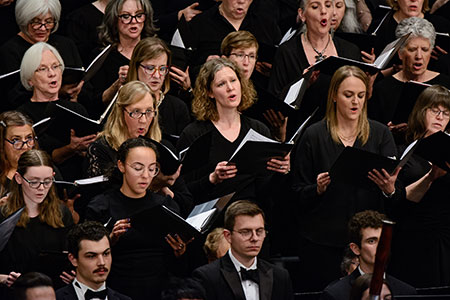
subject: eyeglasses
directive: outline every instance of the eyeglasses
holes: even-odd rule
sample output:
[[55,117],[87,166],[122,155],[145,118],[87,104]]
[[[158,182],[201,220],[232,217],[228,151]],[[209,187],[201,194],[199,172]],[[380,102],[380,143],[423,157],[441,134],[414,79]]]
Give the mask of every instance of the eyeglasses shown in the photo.
[[[132,164],[128,164],[127,162],[127,165],[131,167],[136,173],[137,175],[141,175],[144,173],[145,167],[143,164],[138,163]],[[156,177],[159,172],[159,168],[157,164],[158,163],[156,163],[149,165],[148,169],[150,177]]]
[[135,110],[131,112],[127,111],[124,107],[124,111],[132,118],[135,119],[139,119],[143,116],[145,115],[147,119],[152,117],[156,116],[157,112],[154,110],[149,109],[144,112],[141,112],[137,110]]
[[30,24],[33,30],[40,30],[43,25],[47,31],[48,30],[53,29],[56,23],[54,20],[50,20],[52,21],[46,21],[43,23],[42,23],[39,21],[34,21],[30,22]]
[[245,58],[248,58],[250,62],[251,61],[255,61],[257,58],[258,57],[254,54],[237,53],[232,53],[229,55],[231,55],[235,56],[238,60],[243,61],[244,61]]
[[246,240],[250,239],[253,235],[253,233],[255,233],[257,237],[262,238],[267,237],[265,236],[269,233],[263,228],[259,228],[255,230],[247,229],[237,230],[239,231],[231,230],[238,233]]
[[154,76],[154,75],[158,69],[159,76],[166,76],[169,71],[169,67],[167,66],[159,66],[159,67],[151,65],[147,66],[142,64],[139,64],[144,70],[145,73],[150,76]]
[[441,110],[437,108],[429,108],[430,112],[436,117],[438,117],[442,112],[442,117],[446,119],[449,119],[450,117],[450,112],[447,110]]
[[123,24],[130,24],[133,20],[134,18],[137,23],[141,23],[145,21],[146,19],[146,14],[144,13],[138,13],[135,15],[127,14],[123,14],[118,16]]
[[14,139],[12,140],[4,139],[12,145],[14,149],[19,150],[21,150],[25,144],[30,148],[32,148],[35,144],[35,138],[33,137],[31,137],[23,141],[19,139]]
[[50,188],[54,181],[54,178],[48,179],[43,180],[45,181],[31,181],[27,179],[22,175],[20,176],[28,183],[31,188],[36,189],[38,189],[42,184],[44,187],[45,188]]
[[48,74],[51,69],[54,72],[61,71],[62,64],[55,64],[49,67],[47,66],[40,66],[40,67],[36,69],[36,72],[42,73],[46,73]]

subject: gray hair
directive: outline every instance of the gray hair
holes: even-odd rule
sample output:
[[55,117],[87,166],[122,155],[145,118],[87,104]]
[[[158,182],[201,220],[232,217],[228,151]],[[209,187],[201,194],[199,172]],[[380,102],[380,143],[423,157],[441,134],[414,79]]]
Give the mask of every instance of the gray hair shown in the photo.
[[20,70],[20,77],[22,85],[28,90],[30,91],[34,88],[29,84],[29,80],[33,77],[35,72],[39,66],[41,62],[42,58],[42,53],[47,50],[51,51],[55,56],[61,65],[61,71],[64,72],[64,62],[62,58],[56,48],[47,43],[43,42],[38,42],[29,48],[25,53],[22,59]]
[[340,29],[345,32],[358,33],[362,33],[363,31],[357,17],[356,4],[354,0],[345,0],[344,2],[346,7],[344,15],[340,25]]
[[408,39],[403,45],[400,49],[401,52],[408,43],[411,39],[416,38],[423,38],[428,39],[432,48],[434,48],[435,43],[436,33],[434,27],[430,22],[425,19],[416,17],[411,17],[401,21],[398,25],[395,32],[397,39],[411,32],[411,34]]
[[[119,20],[119,14],[126,0],[111,0],[106,7],[104,16],[102,24],[98,27],[99,37],[100,42],[105,46],[112,44],[119,44],[119,34],[117,25]],[[141,5],[146,17],[141,35],[141,38],[152,37],[156,35],[156,31],[158,30],[154,25],[153,15],[154,13],[153,9],[149,0],[134,0]]]
[[28,25],[34,18],[50,13],[54,19],[56,23],[54,27],[51,32],[53,33],[58,29],[61,12],[61,5],[59,0],[17,0],[15,8],[15,13],[16,21],[22,33],[27,33],[28,29]]

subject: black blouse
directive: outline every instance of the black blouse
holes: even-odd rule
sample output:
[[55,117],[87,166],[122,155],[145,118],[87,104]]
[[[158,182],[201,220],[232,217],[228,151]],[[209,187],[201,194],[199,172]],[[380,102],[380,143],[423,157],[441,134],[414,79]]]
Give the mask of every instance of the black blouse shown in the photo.
[[[242,187],[248,187],[251,182],[255,179],[255,176],[243,175],[238,175],[219,184],[213,185],[209,180],[209,174],[214,171],[217,163],[228,160],[246,135],[250,128],[265,136],[270,137],[270,131],[264,124],[259,121],[241,115],[241,128],[238,136],[236,140],[231,142],[220,133],[211,121],[196,121],[188,125],[181,135],[177,145],[179,151],[183,150],[190,146],[197,138],[211,131],[212,133],[211,144],[207,164],[184,176],[186,182],[196,202],[203,202],[234,191]],[[256,190],[246,189],[245,194],[251,198],[255,198]]]
[[[321,121],[310,126],[305,132],[297,149],[293,175],[293,188],[297,195],[296,202],[298,206],[300,227],[299,231],[302,236],[318,244],[337,247],[343,247],[347,240],[347,224],[350,218],[357,212],[369,209],[385,212],[386,208],[386,201],[393,201],[384,197],[381,191],[375,184],[369,188],[331,182],[324,194],[317,195],[317,190],[316,178],[319,173],[328,172],[335,161],[343,150],[345,145],[335,143],[328,131],[326,121]],[[397,155],[397,150],[392,135],[387,127],[375,121],[369,120],[370,131],[369,139],[364,146],[358,138],[352,147],[379,154],[386,157],[393,157]]]
[[[54,228],[47,224],[40,221],[39,216],[31,218],[25,227],[18,227],[16,226],[4,249],[0,253],[0,274],[9,274],[11,271],[23,273],[22,274],[33,271],[39,271],[41,267],[39,259],[39,254],[44,251],[49,252],[61,252],[66,249],[66,234],[73,224],[72,214],[66,206],[62,205],[60,207],[62,216],[62,220],[64,227],[58,228]],[[58,278],[62,270],[55,270],[53,279],[55,284],[62,281]],[[0,223],[6,218],[0,212]]]
[[[392,251],[392,259],[390,265],[390,273],[417,287],[444,286],[450,284],[450,204],[449,200],[450,190],[450,174],[446,174],[434,181],[419,203],[415,203],[405,199],[401,202],[397,210],[398,214],[396,221]],[[399,179],[407,186],[417,181],[430,171],[431,165],[425,160],[418,156],[413,154],[399,174]],[[405,269],[404,265],[413,262],[414,267]],[[404,145],[399,151],[405,150]]]
[[[127,232],[120,237],[116,244],[111,247],[114,258],[108,280],[108,286],[135,299],[159,299],[161,290],[167,282],[168,274],[168,261],[173,255],[172,250],[163,237],[168,233],[160,232],[156,223],[144,233],[131,227]],[[111,231],[116,221],[131,217],[141,211],[160,205],[164,205],[177,212],[179,207],[169,196],[165,197],[149,192],[142,198],[128,198],[118,188],[97,196],[89,204],[86,213],[86,219],[98,221],[106,225]]]
[[[399,109],[398,105],[403,101],[407,101],[407,99],[401,99],[403,93],[407,83],[402,82],[391,76],[385,78],[376,84],[373,89],[373,93],[372,97],[368,102],[369,116],[373,119],[385,124],[393,120],[397,110]],[[450,89],[450,77],[440,73],[439,75],[424,83],[433,85],[438,84]],[[407,123],[408,120],[406,119],[401,121]]]

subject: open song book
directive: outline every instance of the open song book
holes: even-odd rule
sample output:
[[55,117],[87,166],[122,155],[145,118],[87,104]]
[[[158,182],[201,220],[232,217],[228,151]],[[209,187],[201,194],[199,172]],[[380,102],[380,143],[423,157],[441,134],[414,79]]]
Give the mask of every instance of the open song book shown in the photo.
[[158,205],[149,209],[144,210],[132,216],[131,217],[131,226],[136,229],[142,232],[146,232],[150,226],[157,226],[163,235],[170,234],[179,234],[184,241],[188,241],[194,237],[198,237],[208,231],[218,215],[226,206],[235,193],[231,193],[222,197],[212,200],[202,204],[196,205],[192,211],[186,219],[182,218],[180,215],[163,205]]

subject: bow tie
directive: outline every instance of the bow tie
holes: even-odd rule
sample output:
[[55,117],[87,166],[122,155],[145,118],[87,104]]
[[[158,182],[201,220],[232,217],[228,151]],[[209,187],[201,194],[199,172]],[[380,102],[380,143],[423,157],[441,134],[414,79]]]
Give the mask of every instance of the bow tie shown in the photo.
[[91,290],[88,289],[85,294],[85,300],[95,299],[99,299],[103,300],[106,298],[107,294],[107,289],[106,289],[99,291],[95,292]]
[[250,280],[258,284],[259,284],[259,276],[258,271],[257,269],[251,270],[247,270],[241,267],[240,270],[242,281],[246,280]]

